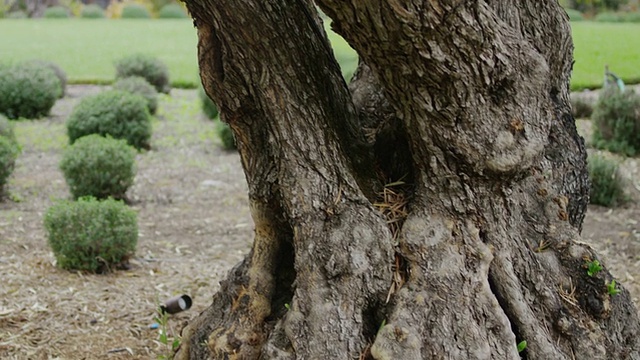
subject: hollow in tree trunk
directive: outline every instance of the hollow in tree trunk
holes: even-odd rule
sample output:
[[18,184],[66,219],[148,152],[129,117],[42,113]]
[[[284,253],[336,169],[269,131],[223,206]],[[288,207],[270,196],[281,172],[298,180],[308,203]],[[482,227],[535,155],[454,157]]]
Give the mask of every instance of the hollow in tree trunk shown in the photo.
[[[613,279],[607,269],[588,271],[589,264],[604,263],[593,250],[578,240],[589,191],[585,149],[569,111],[568,86],[572,60],[572,43],[566,14],[555,1],[351,0],[317,0],[318,5],[333,21],[332,25],[360,55],[360,65],[349,87],[345,84],[313,2],[306,0],[185,0],[198,31],[200,75],[206,91],[221,108],[222,119],[233,128],[247,181],[256,237],[251,252],[225,279],[211,306],[185,328],[177,359],[629,359],[639,359],[638,315],[625,288],[607,289]],[[516,344],[528,343],[520,354]]]

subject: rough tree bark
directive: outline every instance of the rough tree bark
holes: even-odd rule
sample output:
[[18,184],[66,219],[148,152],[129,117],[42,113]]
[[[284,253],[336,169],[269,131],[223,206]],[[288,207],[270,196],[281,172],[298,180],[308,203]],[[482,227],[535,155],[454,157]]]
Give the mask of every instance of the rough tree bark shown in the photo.
[[[201,77],[207,93],[220,105],[222,117],[234,130],[248,184],[256,235],[251,253],[228,274],[211,306],[185,328],[177,359],[520,359],[640,359],[638,315],[626,290],[610,296],[606,286],[613,278],[606,269],[589,277],[586,265],[599,257],[578,237],[589,197],[585,149],[569,111],[568,84],[572,61],[572,44],[566,15],[555,1],[523,0],[462,1],[458,0],[317,0],[318,5],[333,19],[333,26],[357,51],[362,61],[349,89],[343,80],[313,3],[308,0],[185,0],[198,30]],[[526,339],[527,349],[518,354],[516,344]]]

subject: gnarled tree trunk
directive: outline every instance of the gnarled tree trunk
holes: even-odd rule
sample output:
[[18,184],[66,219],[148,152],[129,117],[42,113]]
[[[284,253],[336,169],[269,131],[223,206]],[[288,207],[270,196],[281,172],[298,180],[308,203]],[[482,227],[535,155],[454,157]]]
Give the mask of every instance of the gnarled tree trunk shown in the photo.
[[[388,359],[639,359],[638,316],[626,290],[612,296],[606,288],[613,278],[605,269],[589,276],[586,265],[599,257],[578,239],[588,197],[585,148],[569,112],[568,89],[573,50],[566,15],[555,1],[351,0],[317,0],[335,27],[357,51],[362,61],[349,88],[345,85],[313,3],[307,0],[185,0],[198,28],[201,77],[207,93],[221,106],[222,117],[234,130],[248,184],[256,237],[250,255],[232,270],[208,309],[184,329],[178,359],[336,359],[359,358]],[[527,349],[518,354],[517,344],[527,340]]]

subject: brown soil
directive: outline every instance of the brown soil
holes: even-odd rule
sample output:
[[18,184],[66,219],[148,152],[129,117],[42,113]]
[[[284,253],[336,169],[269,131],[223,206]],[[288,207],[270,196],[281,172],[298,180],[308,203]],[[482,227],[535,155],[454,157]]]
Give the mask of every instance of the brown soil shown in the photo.
[[[0,359],[150,359],[167,352],[167,347],[159,343],[158,330],[150,329],[158,302],[179,294],[189,294],[194,302],[192,309],[169,318],[170,334],[177,333],[183,324],[206,307],[224,275],[250,248],[253,227],[246,198],[246,184],[237,153],[221,151],[211,123],[200,114],[196,91],[173,90],[170,96],[162,96],[159,113],[154,121],[153,149],[137,156],[138,172],[135,184],[127,194],[137,212],[140,234],[136,257],[131,261],[132,270],[97,275],[61,270],[55,266],[55,259],[48,246],[42,223],[43,212],[56,200],[70,197],[65,182],[57,166],[67,142],[64,123],[68,114],[81,97],[102,91],[105,87],[87,86],[71,86],[66,97],[57,102],[49,118],[17,123],[17,136],[24,148],[8,187],[8,196],[0,204],[0,329]],[[632,294],[637,304],[640,293],[640,208],[633,202],[614,210],[590,206],[584,225],[583,238],[599,251],[605,264]],[[632,180],[637,178],[638,167],[635,159],[625,160],[624,168],[629,180],[629,194],[634,199],[640,198],[639,185]],[[580,131],[589,132],[589,122],[579,122]]]

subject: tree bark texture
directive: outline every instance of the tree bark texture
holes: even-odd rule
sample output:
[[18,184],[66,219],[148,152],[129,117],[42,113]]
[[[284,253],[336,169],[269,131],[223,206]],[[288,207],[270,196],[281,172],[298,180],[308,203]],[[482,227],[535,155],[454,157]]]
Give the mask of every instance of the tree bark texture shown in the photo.
[[[333,26],[357,51],[362,62],[348,88],[344,81],[313,3],[306,0],[186,0],[199,35],[199,62],[204,88],[221,108],[222,119],[233,128],[247,179],[256,235],[251,253],[229,273],[210,307],[185,328],[177,359],[587,359],[640,359],[637,313],[626,290],[611,296],[606,287],[613,279],[606,269],[588,276],[587,265],[599,257],[579,239],[589,191],[585,149],[569,111],[568,85],[572,61],[572,44],[566,15],[557,3],[534,0],[491,1],[415,0],[320,0],[316,3],[333,19]],[[519,354],[516,345],[523,340],[529,345]]]

